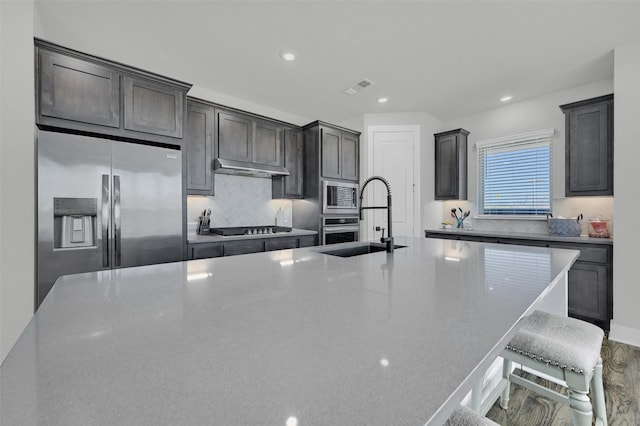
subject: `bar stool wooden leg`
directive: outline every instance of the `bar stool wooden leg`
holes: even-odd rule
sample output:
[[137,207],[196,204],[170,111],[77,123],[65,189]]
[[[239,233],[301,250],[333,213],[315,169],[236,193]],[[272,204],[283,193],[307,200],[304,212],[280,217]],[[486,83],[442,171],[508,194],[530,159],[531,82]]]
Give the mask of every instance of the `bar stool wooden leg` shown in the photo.
[[503,370],[502,377],[506,382],[500,398],[500,407],[506,410],[508,409],[508,405],[510,394],[510,379],[509,377],[511,372],[512,366],[512,361],[504,359],[503,364]]
[[574,426],[591,426],[593,416],[592,405],[588,396],[588,392],[578,391],[574,389],[569,389],[569,404],[573,420]]
[[594,409],[596,417],[596,421],[595,422],[596,426],[608,426],[607,418],[602,375],[602,360],[600,357],[594,369],[594,373],[591,382],[591,386]]
[[470,407],[469,408],[475,412],[480,412],[481,405],[482,399],[483,384],[484,384],[482,379],[475,384],[472,390],[471,397]]

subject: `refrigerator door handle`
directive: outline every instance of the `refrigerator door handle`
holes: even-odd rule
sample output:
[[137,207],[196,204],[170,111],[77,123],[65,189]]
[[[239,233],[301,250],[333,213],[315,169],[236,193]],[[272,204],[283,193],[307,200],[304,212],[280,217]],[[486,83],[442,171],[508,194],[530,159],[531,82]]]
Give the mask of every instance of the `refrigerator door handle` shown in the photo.
[[102,178],[102,196],[101,223],[102,245],[102,266],[107,269],[110,265],[109,252],[109,236],[108,236],[110,217],[110,203],[109,196],[110,192],[109,187],[109,175],[103,173]]
[[121,215],[120,208],[121,210],[120,201],[120,175],[113,175],[113,197],[114,219],[114,253],[115,259],[114,266],[118,267],[121,266]]

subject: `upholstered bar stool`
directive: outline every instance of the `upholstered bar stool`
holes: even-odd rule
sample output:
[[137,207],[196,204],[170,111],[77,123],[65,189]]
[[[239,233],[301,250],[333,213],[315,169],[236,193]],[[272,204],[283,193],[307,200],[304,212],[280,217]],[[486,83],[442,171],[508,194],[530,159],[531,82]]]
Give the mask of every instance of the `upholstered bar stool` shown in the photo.
[[[602,375],[602,362],[600,355],[604,332],[600,328],[580,320],[554,315],[536,310],[533,314],[523,319],[519,330],[501,355],[504,359],[503,370],[503,378],[506,382],[500,401],[501,407],[507,409],[511,381],[555,401],[569,406],[571,410],[574,426],[591,426],[594,410],[596,418],[596,425],[607,426],[607,420]],[[512,361],[563,381],[569,389],[569,396],[558,393],[524,378],[511,373]],[[588,395],[592,390],[593,407]]]
[[482,416],[476,412],[463,406],[461,406],[454,411],[447,421],[444,426],[499,426],[498,424]]

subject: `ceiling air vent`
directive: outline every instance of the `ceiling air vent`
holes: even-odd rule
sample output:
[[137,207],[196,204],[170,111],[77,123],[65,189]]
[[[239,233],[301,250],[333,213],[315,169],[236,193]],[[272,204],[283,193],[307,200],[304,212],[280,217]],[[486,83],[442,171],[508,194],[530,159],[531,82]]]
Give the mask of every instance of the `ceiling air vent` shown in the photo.
[[371,80],[367,79],[363,79],[352,86],[344,90],[345,94],[350,96],[354,95],[360,90],[368,87],[374,84]]

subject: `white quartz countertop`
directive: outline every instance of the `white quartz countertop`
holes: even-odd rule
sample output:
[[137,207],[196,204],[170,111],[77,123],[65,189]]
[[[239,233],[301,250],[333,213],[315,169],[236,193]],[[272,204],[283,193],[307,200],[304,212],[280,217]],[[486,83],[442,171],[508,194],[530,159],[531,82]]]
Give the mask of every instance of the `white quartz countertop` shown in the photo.
[[441,425],[515,332],[515,324],[573,263],[579,251],[421,238],[395,240],[407,246],[390,255],[384,252],[348,258],[327,255],[319,252],[358,244],[351,243],[157,265],[67,276],[60,278],[0,368],[0,425],[284,425],[297,421],[297,425]]
[[555,235],[551,235],[547,233],[538,233],[524,232],[502,231],[470,230],[463,229],[451,228],[449,229],[428,229],[424,231],[431,234],[471,236],[486,237],[520,239],[543,241],[548,241],[574,243],[602,244],[609,245],[613,245],[613,238],[597,238],[585,236],[567,237]]

